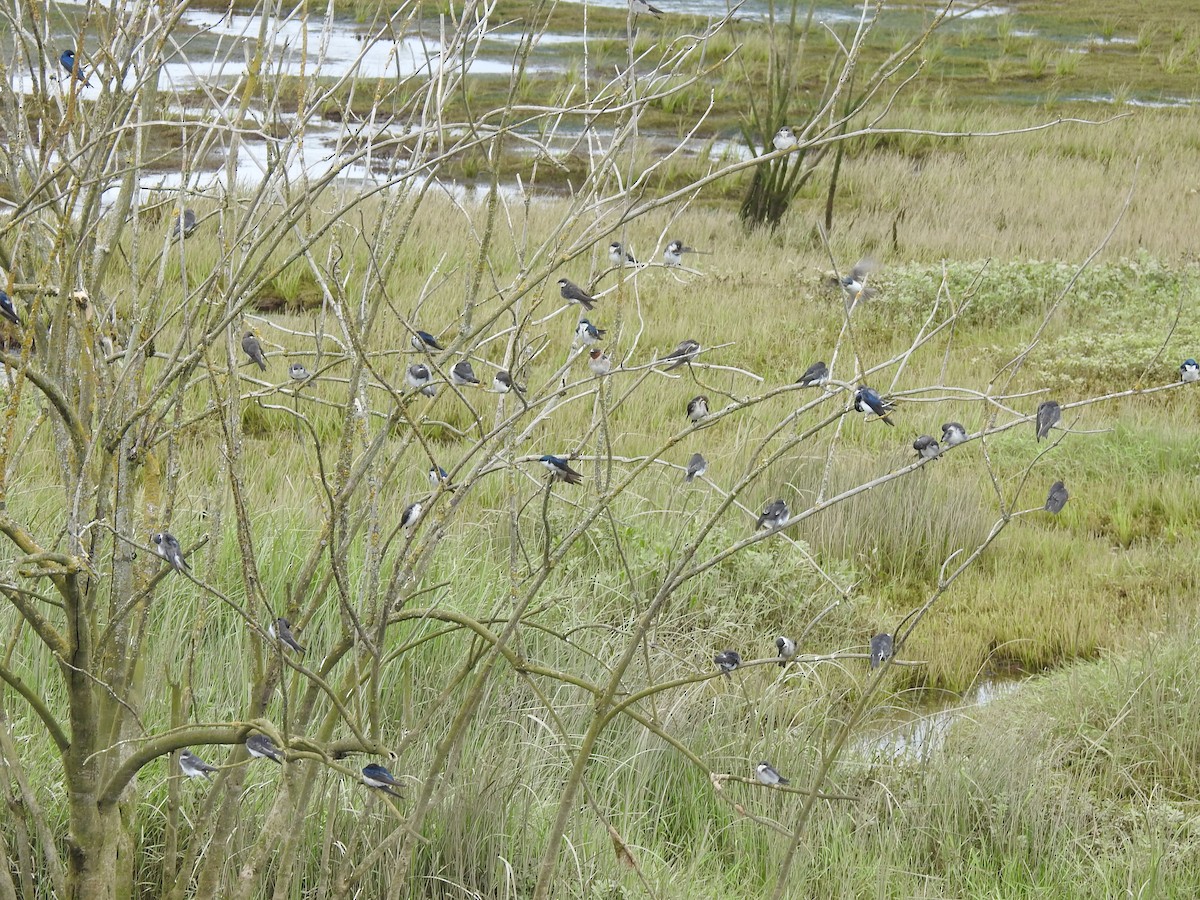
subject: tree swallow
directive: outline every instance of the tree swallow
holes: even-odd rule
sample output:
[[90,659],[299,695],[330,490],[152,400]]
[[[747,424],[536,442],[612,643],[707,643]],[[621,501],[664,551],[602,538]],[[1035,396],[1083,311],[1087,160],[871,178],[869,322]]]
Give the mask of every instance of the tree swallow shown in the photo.
[[584,291],[572,282],[565,278],[561,278],[558,282],[561,296],[566,300],[580,303],[584,309],[589,311],[593,309],[596,299]]
[[451,379],[452,383],[459,386],[474,385],[479,385],[480,381],[476,376],[470,361],[464,359],[455,364],[451,372]]
[[950,422],[942,425],[943,441],[947,447],[953,447],[966,441],[968,437],[964,427],[959,422]]
[[493,390],[499,393],[507,393],[511,390],[515,389],[518,393],[525,393],[525,388],[519,384],[513,381],[510,373],[506,370],[500,370],[495,375],[493,381]]
[[291,624],[286,618],[280,617],[275,620],[268,628],[269,633],[272,638],[282,641],[286,645],[302,655],[304,655],[306,651],[296,640],[291,630]]
[[294,361],[289,367],[289,376],[296,381],[305,381],[312,377],[310,373],[303,364]]
[[875,295],[875,291],[866,286],[867,275],[875,269],[875,262],[865,256],[853,266],[849,274],[843,277],[841,281],[843,289],[851,301],[855,301],[861,297],[861,299],[869,299]]
[[1070,497],[1062,481],[1057,481],[1051,486],[1044,509],[1053,514],[1058,514],[1063,508]]
[[878,668],[882,662],[892,657],[893,653],[893,640],[892,636],[886,633],[880,633],[873,636],[870,641],[870,665],[872,669]]
[[608,374],[611,370],[612,365],[611,358],[608,354],[597,348],[589,351],[588,366],[589,370],[596,376],[603,376]]
[[362,772],[363,782],[370,787],[379,789],[398,798],[403,796],[393,787],[398,787],[399,783],[386,767],[373,763],[363,767]]
[[701,253],[694,248],[687,246],[680,240],[672,240],[667,246],[663,254],[665,265],[672,267],[680,267],[683,263],[683,254],[688,253]]
[[436,388],[432,383],[432,376],[428,367],[423,364],[414,364],[409,366],[406,372],[406,382],[410,387],[419,389],[423,395],[430,397],[436,396]]
[[672,361],[671,365],[664,370],[670,371],[682,365],[691,363],[697,356],[701,350],[701,346],[696,340],[686,339],[677,345],[677,347],[663,358],[662,362]]
[[937,458],[940,453],[940,447],[938,443],[932,436],[926,435],[920,435],[913,443],[913,449],[916,451],[918,459],[924,460]]
[[183,557],[179,543],[171,533],[163,532],[151,534],[151,539],[154,545],[155,553],[165,560],[176,570],[182,572],[190,572],[190,567]]
[[1194,358],[1188,358],[1180,365],[1180,379],[1182,382],[1189,383],[1200,381],[1200,366]]
[[700,421],[709,414],[709,402],[706,395],[700,395],[691,399],[687,405],[687,417],[691,422],[696,423]]
[[697,477],[701,477],[706,473],[708,464],[704,457],[699,453],[695,453],[690,459],[687,466],[685,476],[685,480],[690,483]]
[[856,411],[863,412],[868,418],[873,414],[890,426],[895,426],[888,416],[893,409],[893,405],[885,401],[870,387],[862,386],[856,391],[854,399],[854,407]]
[[441,484],[447,484],[449,481],[449,475],[447,471],[438,465],[434,464],[430,468],[427,473],[429,481],[435,489]]
[[551,472],[551,480],[560,480],[565,481],[569,484],[581,484],[582,475],[570,467],[566,459],[547,454],[540,457],[539,461]]
[[75,53],[73,49],[63,50],[60,56],[60,63],[63,68],[86,86],[90,86],[87,73],[82,63],[76,60]]
[[731,650],[725,650],[714,655],[713,660],[717,666],[726,677],[730,677],[731,673],[741,664],[741,656],[737,651]]
[[1056,401],[1048,400],[1039,405],[1036,416],[1036,435],[1038,443],[1043,438],[1048,436],[1049,430],[1061,421],[1061,407]]
[[772,142],[775,149],[781,151],[795,149],[798,145],[797,139],[791,127],[784,124],[776,133],[773,138]]
[[785,667],[789,661],[793,659],[796,655],[797,649],[795,643],[791,638],[784,636],[778,636],[775,642],[778,652],[780,667]]
[[181,235],[185,238],[189,236],[195,229],[197,224],[196,215],[192,209],[187,208],[175,219],[170,238],[175,239]]
[[263,351],[258,339],[252,331],[247,331],[241,341],[242,348],[252,362],[256,363],[261,370],[265,371],[267,367]]
[[579,320],[576,330],[576,335],[582,345],[593,345],[600,341],[606,333],[606,329],[599,329],[587,319],[585,318]]
[[428,332],[418,329],[416,329],[409,342],[415,351],[429,353],[433,351],[441,351],[445,349],[434,336]]
[[806,387],[811,387],[823,385],[829,380],[829,371],[826,363],[822,361],[818,361],[810,366],[803,374],[796,383]]
[[629,4],[635,15],[644,14],[648,14],[657,17],[661,17],[663,12],[649,3],[645,0],[629,0]]
[[22,322],[16,311],[12,300],[6,292],[0,289],[0,315],[17,326],[21,326]]
[[207,764],[199,757],[186,749],[181,752],[178,759],[180,767],[184,775],[190,778],[203,778],[212,781],[210,773],[219,772],[218,768]]
[[245,747],[252,757],[270,759],[282,765],[283,759],[279,750],[270,738],[264,734],[256,733],[245,739]]
[[785,500],[777,499],[767,505],[757,520],[756,529],[766,528],[772,530],[784,527],[790,519],[790,510]]
[[618,267],[625,265],[637,266],[638,262],[629,251],[625,249],[621,243],[614,241],[609,246],[609,260],[612,265]]
[[788,779],[779,774],[777,770],[767,761],[762,761],[755,767],[756,777],[761,784],[769,786],[776,785],[785,785],[790,783]]
[[402,528],[410,529],[415,525],[423,510],[423,505],[418,501],[408,505],[403,511],[400,520],[400,524]]

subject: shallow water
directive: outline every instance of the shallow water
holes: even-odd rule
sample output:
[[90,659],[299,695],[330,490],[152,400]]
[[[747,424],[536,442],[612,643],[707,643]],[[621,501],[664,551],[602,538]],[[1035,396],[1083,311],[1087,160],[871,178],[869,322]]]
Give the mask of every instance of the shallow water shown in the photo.
[[864,757],[902,761],[920,761],[941,750],[953,726],[982,707],[1021,688],[1030,676],[1019,674],[1004,674],[982,680],[965,693],[936,692],[914,709],[897,708],[882,721],[874,720],[868,727],[871,733],[860,740],[856,746],[857,755]]

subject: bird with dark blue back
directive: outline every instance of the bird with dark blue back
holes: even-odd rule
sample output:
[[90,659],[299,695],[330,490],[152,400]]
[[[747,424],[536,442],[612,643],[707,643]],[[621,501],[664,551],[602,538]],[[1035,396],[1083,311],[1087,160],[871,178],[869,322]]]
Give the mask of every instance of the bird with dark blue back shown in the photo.
[[73,75],[75,79],[83,83],[84,87],[91,85],[86,71],[81,62],[76,59],[74,50],[69,49],[63,51],[60,57],[60,63],[67,73]]
[[566,459],[549,454],[544,454],[539,460],[551,474],[551,481],[564,481],[569,484],[580,484],[583,476],[571,467]]
[[893,409],[893,405],[882,399],[873,389],[864,385],[855,392],[854,405],[855,410],[866,414],[868,418],[873,414],[890,426],[895,426],[888,416]]
[[13,302],[9,295],[4,291],[0,289],[0,315],[17,326],[22,326],[21,320],[15,309]]
[[363,767],[362,772],[363,782],[370,787],[378,789],[399,798],[403,796],[393,787],[399,787],[399,782],[386,767],[376,763],[373,763]]

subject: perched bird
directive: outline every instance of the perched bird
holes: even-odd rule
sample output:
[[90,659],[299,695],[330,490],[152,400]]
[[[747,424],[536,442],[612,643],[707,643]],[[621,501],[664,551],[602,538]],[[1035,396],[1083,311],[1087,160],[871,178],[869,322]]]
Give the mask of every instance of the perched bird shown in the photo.
[[893,640],[892,636],[886,633],[880,633],[873,636],[870,641],[870,665],[872,669],[878,668],[882,662],[892,657],[893,653]]
[[913,449],[916,451],[918,459],[924,460],[937,458],[940,453],[940,447],[938,443],[932,436],[926,435],[920,435],[913,443]]
[[275,620],[268,628],[269,633],[272,638],[283,642],[284,644],[302,655],[307,651],[297,642],[291,630],[291,624],[286,618],[280,617]]
[[638,266],[638,262],[630,252],[624,248],[620,242],[614,241],[609,246],[609,252],[608,254],[610,262],[613,266],[620,267],[626,265]]
[[1049,432],[1061,419],[1061,407],[1056,401],[1049,400],[1040,404],[1037,410],[1036,419],[1036,435],[1038,443],[1043,438],[1048,436]]
[[644,0],[629,0],[629,4],[635,15],[648,14],[657,17],[661,17],[664,12]]
[[464,359],[455,364],[451,371],[451,382],[455,385],[459,386],[472,385],[479,385],[480,381],[476,376],[470,361]]
[[589,351],[588,366],[589,370],[596,376],[602,376],[606,375],[611,371],[612,363],[611,358],[608,354],[597,348]]
[[964,427],[959,422],[949,422],[942,425],[943,442],[949,447],[957,446],[967,440],[967,434]]
[[182,572],[190,571],[190,567],[184,558],[178,540],[170,533],[166,531],[152,534],[151,539],[154,545],[155,553],[165,560],[176,570]]
[[841,284],[847,296],[853,303],[860,299],[869,299],[877,293],[866,285],[867,276],[876,268],[876,264],[870,258],[864,257],[853,266],[849,274],[841,278]]
[[192,209],[187,208],[175,219],[170,237],[174,239],[180,236],[186,238],[195,230],[197,223],[196,214]]
[[415,525],[423,510],[423,505],[418,501],[408,505],[403,511],[400,520],[401,527],[406,528],[411,528]]
[[596,299],[584,291],[572,282],[565,278],[561,278],[558,282],[561,296],[566,300],[580,303],[584,309],[589,311],[593,309]]
[[0,315],[14,324],[18,326],[22,326],[22,321],[16,311],[12,300],[6,292],[0,289]]
[[245,747],[252,757],[270,759],[281,765],[283,761],[282,754],[270,738],[264,734],[256,733],[245,739]]
[[872,389],[864,385],[856,391],[854,399],[854,409],[865,414],[869,417],[872,413],[887,424],[894,427],[893,423],[888,416],[893,409],[893,405],[885,401]]
[[507,393],[511,390],[515,390],[519,393],[525,393],[525,388],[513,380],[510,373],[506,370],[500,370],[495,375],[493,381],[493,390],[499,393]]
[[795,643],[791,638],[784,636],[780,636],[776,638],[775,644],[777,648],[780,661],[779,662],[779,667],[785,667],[788,661],[792,660],[796,655],[797,649]]
[[189,750],[185,749],[180,754],[178,759],[180,767],[184,775],[190,778],[204,778],[211,781],[211,773],[219,771],[217,767],[209,765]]
[[300,381],[305,381],[312,377],[310,373],[303,364],[294,361],[289,367],[289,375],[293,380]]
[[1180,379],[1182,382],[1189,383],[1200,381],[1200,364],[1193,358],[1187,358],[1180,366]]
[[683,254],[688,253],[703,253],[694,248],[687,246],[681,241],[677,239],[672,241],[667,245],[663,255],[665,265],[672,267],[678,267],[682,265],[683,261]]
[[1069,498],[1069,494],[1061,480],[1055,482],[1050,488],[1045,505],[1045,510],[1053,514],[1057,514],[1062,510]]
[[709,414],[709,402],[706,395],[700,395],[693,398],[688,402],[686,410],[688,419],[694,423],[699,422]]
[[803,374],[796,383],[808,387],[819,386],[825,384],[829,379],[830,374],[826,363],[822,361],[818,361],[810,366]]
[[60,64],[66,71],[76,79],[83,82],[84,86],[90,86],[90,82],[86,71],[82,63],[76,59],[74,50],[69,49],[63,51],[60,56]]
[[433,464],[428,471],[427,476],[432,486],[435,488],[442,484],[448,484],[450,476],[446,470],[438,465]]
[[373,763],[363,767],[362,772],[363,782],[370,787],[378,789],[399,798],[403,796],[393,787],[398,787],[399,783],[386,767]]
[[762,513],[758,518],[756,524],[756,529],[766,528],[772,530],[784,527],[790,519],[790,510],[785,500],[777,499],[767,505]]
[[445,349],[434,336],[428,332],[417,328],[414,332],[410,340],[411,345],[415,351],[429,353],[433,351],[441,351]]
[[687,466],[685,476],[685,480],[690,483],[697,477],[701,477],[706,473],[708,464],[706,459],[699,453],[694,453],[690,459]]
[[794,149],[798,146],[798,141],[791,127],[784,125],[777,131],[772,140],[773,145],[776,150],[782,151]]
[[583,476],[569,465],[567,460],[550,454],[544,454],[539,461],[551,472],[551,480],[561,480],[571,484],[580,484]]
[[432,375],[429,368],[423,364],[413,364],[408,367],[405,378],[407,384],[411,387],[419,390],[423,395],[431,397],[436,396],[436,388],[433,384]]
[[714,663],[726,677],[730,677],[731,673],[741,664],[741,656],[736,650],[725,650],[714,655],[713,659]]
[[756,766],[755,770],[757,779],[761,784],[769,786],[774,785],[785,785],[790,783],[788,778],[783,777],[768,761],[762,761]]
[[260,343],[255,335],[252,331],[247,331],[241,341],[242,348],[252,362],[258,365],[261,370],[265,371],[267,367],[263,351]]
[[665,356],[662,361],[673,361],[664,371],[670,371],[682,365],[691,363],[697,356],[701,350],[701,346],[697,341],[690,339],[685,339],[678,344],[675,349]]
[[593,345],[600,341],[606,333],[606,329],[597,328],[588,319],[584,318],[579,320],[576,329],[576,335],[581,344],[586,345]]

